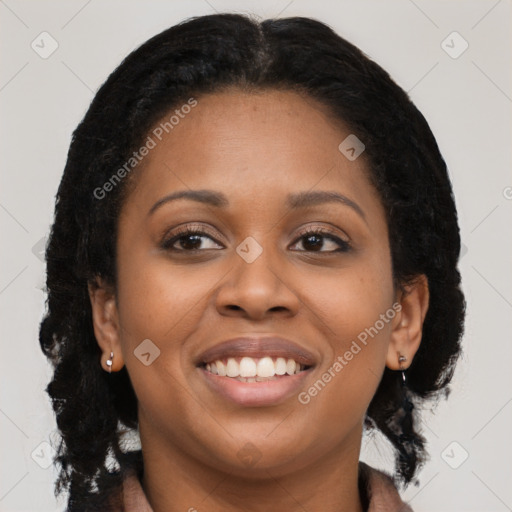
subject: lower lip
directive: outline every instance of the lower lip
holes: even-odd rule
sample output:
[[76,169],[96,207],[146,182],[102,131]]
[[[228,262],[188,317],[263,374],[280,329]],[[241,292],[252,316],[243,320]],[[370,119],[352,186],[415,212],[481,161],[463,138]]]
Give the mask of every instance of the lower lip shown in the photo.
[[298,396],[300,389],[303,385],[304,380],[311,369],[305,370],[297,374],[284,376],[274,380],[259,382],[242,382],[233,378],[216,375],[203,368],[197,368],[203,375],[209,387],[214,391],[223,397],[239,405],[249,407],[258,407],[276,405],[281,403],[293,396]]

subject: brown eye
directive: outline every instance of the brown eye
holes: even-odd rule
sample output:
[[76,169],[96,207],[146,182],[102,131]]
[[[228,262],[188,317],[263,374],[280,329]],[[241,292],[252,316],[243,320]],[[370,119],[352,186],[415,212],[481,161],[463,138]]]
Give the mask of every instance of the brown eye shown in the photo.
[[347,252],[350,248],[350,244],[346,241],[328,232],[318,229],[313,229],[301,235],[294,244],[295,245],[302,242],[303,249],[301,250],[308,252],[320,252],[324,253],[343,252]]
[[163,249],[175,251],[189,252],[210,249],[216,249],[223,248],[212,236],[204,231],[191,227],[185,227],[164,240],[161,245]]

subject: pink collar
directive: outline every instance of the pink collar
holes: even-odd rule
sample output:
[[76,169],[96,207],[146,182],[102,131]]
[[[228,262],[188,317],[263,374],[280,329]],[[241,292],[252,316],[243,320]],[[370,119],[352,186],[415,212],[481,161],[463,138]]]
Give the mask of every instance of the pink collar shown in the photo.
[[[364,463],[360,461],[360,476],[365,480],[369,503],[368,512],[413,512],[411,508],[402,501],[390,477],[382,472],[372,468]],[[133,471],[125,479],[123,483],[123,506],[120,512],[153,512],[142,487],[139,479]]]

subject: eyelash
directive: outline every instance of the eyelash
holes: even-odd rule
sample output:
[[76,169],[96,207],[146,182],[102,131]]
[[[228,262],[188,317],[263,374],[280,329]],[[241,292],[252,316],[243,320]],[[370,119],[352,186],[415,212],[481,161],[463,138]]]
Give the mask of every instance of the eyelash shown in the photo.
[[[178,249],[173,247],[177,241],[188,236],[206,236],[212,239],[215,243],[219,243],[212,234],[207,232],[203,227],[193,226],[189,225],[178,229],[171,238],[164,240],[161,245],[163,249],[175,252],[184,252],[193,253],[202,251],[205,249]],[[351,248],[350,243],[334,235],[324,228],[318,228],[309,227],[296,237],[292,245],[296,245],[300,240],[305,239],[313,235],[316,235],[329,240],[333,241],[339,245],[339,249],[328,251],[296,251],[299,252],[304,252],[324,254],[330,254],[344,252],[348,252]]]

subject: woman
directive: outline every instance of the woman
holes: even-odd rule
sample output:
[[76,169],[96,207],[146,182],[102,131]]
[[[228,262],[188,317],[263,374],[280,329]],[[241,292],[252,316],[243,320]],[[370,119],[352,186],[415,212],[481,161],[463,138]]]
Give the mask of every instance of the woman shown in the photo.
[[[426,120],[386,72],[321,22],[303,18],[256,21],[240,15],[226,14],[194,18],[160,33],[128,56],[102,86],[74,135],[56,202],[55,219],[47,251],[48,310],[39,330],[42,349],[56,367],[49,389],[62,439],[56,462],[62,467],[56,491],[69,490],[68,510],[210,510],[300,510],[355,511],[408,510],[394,486],[412,481],[426,455],[413,408],[447,388],[460,350],[464,308],[457,265],[460,243],[456,211],[446,167]],[[358,461],[364,427],[381,430],[397,452],[394,480]],[[140,450],[129,444],[130,430],[140,435]]]

